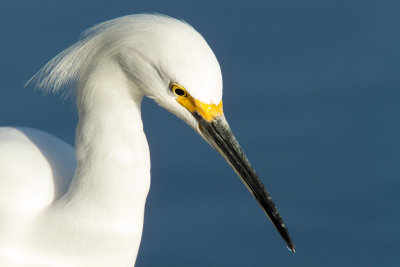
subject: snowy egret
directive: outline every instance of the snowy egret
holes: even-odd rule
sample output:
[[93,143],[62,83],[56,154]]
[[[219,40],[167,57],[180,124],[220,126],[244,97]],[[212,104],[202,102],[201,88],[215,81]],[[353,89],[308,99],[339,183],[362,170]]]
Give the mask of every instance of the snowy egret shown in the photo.
[[75,154],[72,147],[53,136],[35,129],[0,127],[0,266],[134,266],[141,239],[145,204],[150,184],[150,159],[148,146],[142,123],[140,109],[143,96],[151,98],[164,108],[180,117],[223,156],[242,180],[266,213],[290,249],[294,252],[294,247],[286,227],[275,205],[254,171],[231,131],[222,111],[222,78],[219,64],[211,49],[201,35],[186,23],[166,16],[141,14],[122,17],[97,25],[85,32],[81,40],[56,56],[34,76],[38,87],[48,91],[57,92],[71,83],[77,98],[79,121],[77,128]]

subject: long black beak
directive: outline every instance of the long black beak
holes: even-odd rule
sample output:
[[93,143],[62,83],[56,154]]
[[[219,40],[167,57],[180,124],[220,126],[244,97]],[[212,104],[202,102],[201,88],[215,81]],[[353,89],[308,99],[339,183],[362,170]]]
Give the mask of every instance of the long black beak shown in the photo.
[[222,115],[210,122],[206,120],[201,116],[195,112],[193,114],[198,121],[200,130],[206,139],[227,161],[235,171],[258,202],[284,240],[291,251],[295,252],[295,248],[288,231],[280,215],[276,206],[252,167],[232,132],[224,116]]

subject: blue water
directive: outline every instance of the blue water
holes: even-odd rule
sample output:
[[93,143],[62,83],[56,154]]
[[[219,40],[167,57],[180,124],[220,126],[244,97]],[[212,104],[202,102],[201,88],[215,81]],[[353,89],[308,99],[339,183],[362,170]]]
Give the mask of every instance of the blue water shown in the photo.
[[143,12],[162,13],[185,19],[203,34],[219,59],[224,78],[224,108],[227,118],[246,153],[277,204],[296,245],[296,254],[289,253],[278,235],[255,201],[223,159],[183,123],[148,100],[143,104],[143,117],[152,155],[152,186],[147,202],[143,240],[136,266],[400,266],[398,247],[400,236],[400,79],[400,1],[386,1],[227,1],[103,1],[3,1],[0,6],[0,125],[20,125],[39,128],[52,133],[73,144],[77,116],[71,99],[62,103],[57,96],[42,96],[30,87],[22,89],[23,83],[56,54],[76,41],[80,32],[96,23],[122,15]]

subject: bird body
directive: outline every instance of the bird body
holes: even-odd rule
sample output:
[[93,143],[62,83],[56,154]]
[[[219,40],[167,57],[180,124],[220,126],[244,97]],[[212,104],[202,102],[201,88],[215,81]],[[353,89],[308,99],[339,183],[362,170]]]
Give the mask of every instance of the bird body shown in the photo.
[[[112,64],[99,65],[95,73],[94,85],[89,82],[82,90],[90,91],[93,105],[86,105],[87,101],[78,101],[80,119],[77,127],[76,150],[77,164],[74,177],[67,192],[59,198],[47,203],[37,210],[31,223],[27,225],[30,229],[24,236],[18,252],[19,256],[16,266],[29,266],[33,262],[39,266],[133,266],[140,244],[143,222],[145,201],[150,185],[150,166],[149,151],[141,119],[140,105],[144,94],[131,95],[124,80],[122,73],[114,69]],[[42,135],[43,144],[47,142],[49,135]],[[49,196],[53,188],[47,187]],[[20,143],[21,149],[28,144]],[[85,97],[85,91],[78,98]],[[61,156],[64,151],[58,151]],[[21,182],[20,187],[26,187]],[[9,262],[6,266],[13,266]],[[28,142],[30,146],[36,145]],[[24,199],[23,195],[18,199]]]
[[181,118],[224,156],[259,202],[287,243],[294,250],[285,226],[276,209],[230,130],[222,112],[222,79],[219,65],[214,54],[200,34],[186,23],[162,15],[131,15],[100,24],[86,32],[80,41],[55,57],[33,78],[41,89],[56,92],[67,85],[74,85],[79,117],[76,133],[75,156],[71,147],[55,137],[36,130],[24,128],[0,128],[0,192],[5,192],[0,197],[0,266],[58,266],[133,266],[137,255],[142,233],[145,203],[150,185],[150,154],[141,118],[141,103],[144,96],[152,98],[160,105]]
[[[12,178],[20,177],[24,179],[17,182],[22,192],[13,197],[13,201],[23,209],[21,215],[30,217],[11,217],[7,215],[1,218],[9,218],[12,229],[1,229],[9,236],[24,229],[25,233],[19,233],[20,238],[14,241],[15,247],[10,252],[9,239],[0,235],[0,249],[3,242],[7,248],[5,258],[12,258],[5,266],[132,266],[135,260],[141,237],[145,202],[150,184],[150,165],[149,152],[140,117],[140,105],[141,97],[133,98],[118,97],[119,92],[124,92],[119,86],[119,90],[108,90],[106,95],[108,104],[104,110],[96,106],[95,113],[82,114],[78,127],[76,145],[77,165],[75,170],[73,150],[69,146],[49,135],[31,130],[19,131],[13,128],[2,128],[5,133],[13,137],[21,135],[10,150],[18,154],[15,158],[6,158],[3,162],[14,162],[13,170],[25,169],[24,173],[12,175]],[[59,157],[68,157],[69,161],[57,162],[67,164],[54,166],[62,175],[55,175],[52,167],[47,161],[54,160],[53,154]],[[27,160],[40,170],[28,171],[17,156],[27,155],[26,151],[30,152]],[[48,144],[53,140],[55,147],[52,155],[46,152]],[[39,196],[43,198],[35,203],[27,197],[26,192],[33,198]],[[1,175],[1,184],[9,184],[2,179],[10,175]],[[5,199],[4,206],[10,208],[9,200]],[[14,222],[24,221],[24,227]],[[133,102],[124,104],[122,98]],[[68,182],[69,190],[65,193],[65,186]],[[35,136],[42,144],[35,143]],[[7,192],[18,192],[13,189]],[[28,203],[20,202],[25,199]],[[2,139],[9,144],[9,140]],[[61,187],[57,187],[61,183]]]

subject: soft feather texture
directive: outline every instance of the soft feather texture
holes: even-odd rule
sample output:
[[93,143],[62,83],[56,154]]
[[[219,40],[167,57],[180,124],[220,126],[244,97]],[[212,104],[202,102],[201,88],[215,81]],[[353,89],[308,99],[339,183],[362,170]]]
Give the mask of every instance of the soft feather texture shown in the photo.
[[[149,84],[154,86],[154,77],[148,77],[155,72],[166,84],[171,81],[178,82],[188,90],[192,96],[206,103],[220,104],[222,96],[222,78],[218,61],[206,42],[201,35],[185,22],[163,15],[140,14],[122,17],[101,23],[87,30],[83,33],[80,41],[63,51],[43,67],[28,83],[37,81],[36,87],[48,92],[58,92],[63,88],[69,88],[62,94],[69,95],[77,83],[86,77],[88,72],[100,59],[109,58],[114,58],[142,88],[148,96],[153,97],[159,88],[150,88]],[[144,71],[144,66],[148,67],[148,72]],[[137,63],[142,60],[142,64]]]

